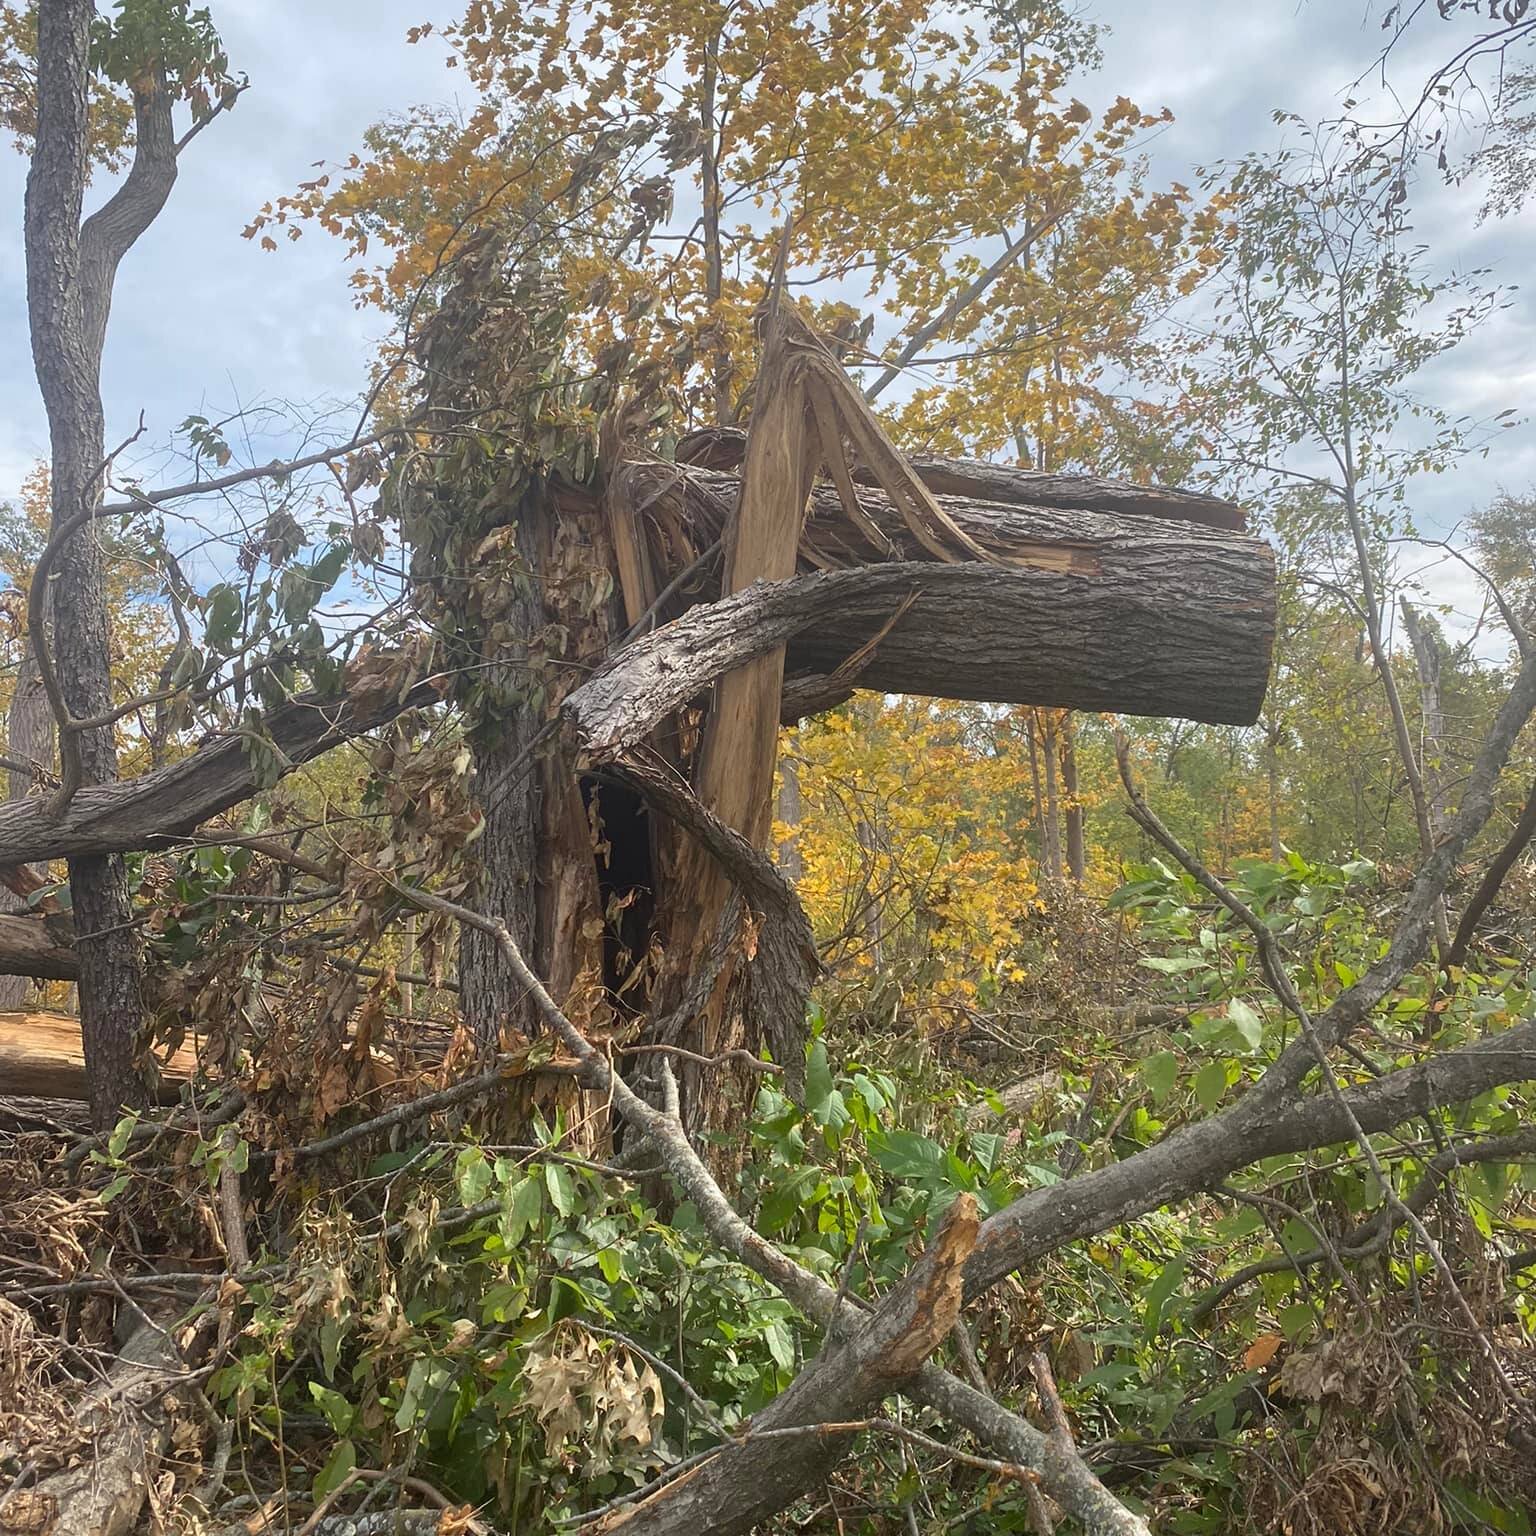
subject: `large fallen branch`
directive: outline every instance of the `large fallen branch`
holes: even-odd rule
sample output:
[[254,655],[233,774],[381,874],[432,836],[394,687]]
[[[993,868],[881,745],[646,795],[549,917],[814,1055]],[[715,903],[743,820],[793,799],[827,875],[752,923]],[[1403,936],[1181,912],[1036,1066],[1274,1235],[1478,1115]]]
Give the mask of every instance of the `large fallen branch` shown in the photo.
[[[1051,1186],[1035,1188],[985,1222],[967,1270],[967,1295],[977,1295],[1015,1269],[1069,1244],[1215,1186],[1235,1172],[1266,1157],[1315,1149],[1352,1138],[1347,1112],[1325,1096],[1305,1099],[1274,1115],[1255,1094],[1228,1110],[1193,1124],[1133,1156]],[[1347,1094],[1347,1108],[1367,1134],[1388,1131],[1410,1119],[1465,1102],[1495,1086],[1536,1080],[1536,1023],[1528,1023],[1382,1077]]]
[[48,980],[76,980],[78,973],[78,962],[69,940],[44,916],[28,917],[0,913],[0,975],[22,976]]
[[[81,789],[61,816],[51,816],[47,802],[37,797],[0,804],[0,867],[59,858],[144,849],[180,838],[206,820],[252,796],[271,776],[274,757],[277,772],[286,772],[410,709],[438,702],[441,694],[432,682],[422,681],[402,691],[360,690],[341,698],[302,695],[267,716],[259,736],[238,731],[222,734],[174,764],[130,780]],[[262,758],[269,765],[264,778],[254,764]]]
[[[1149,487],[1089,475],[1057,474],[966,458],[913,455],[907,461],[920,480],[935,494],[1034,507],[1053,507],[1187,521],[1242,532],[1247,522],[1242,507],[1204,493],[1161,487]],[[719,471],[735,470],[744,460],[747,432],[738,427],[707,427],[685,435],[677,447],[678,462]],[[852,478],[866,486],[875,481],[868,470],[855,467]]]
[[567,699],[564,709],[584,749],[600,757],[636,745],[669,714],[733,668],[783,643],[795,669],[826,673],[874,637],[909,598],[911,605],[875,647],[860,676],[861,686],[950,697],[1057,705],[1239,722],[1252,719],[1263,700],[1273,611],[1271,573],[1264,545],[1231,560],[1195,561],[1168,548],[1128,547],[1090,576],[992,565],[895,562],[757,584],[716,603],[700,606],[618,654]]

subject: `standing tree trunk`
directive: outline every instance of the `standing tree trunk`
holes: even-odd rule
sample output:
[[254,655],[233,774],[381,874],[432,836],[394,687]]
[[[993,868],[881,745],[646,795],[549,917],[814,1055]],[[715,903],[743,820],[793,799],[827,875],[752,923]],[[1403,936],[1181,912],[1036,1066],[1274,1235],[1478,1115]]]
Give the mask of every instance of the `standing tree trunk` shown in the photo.
[[1266,771],[1270,852],[1270,861],[1278,863],[1283,855],[1281,832],[1279,751],[1284,728],[1276,722],[1271,722],[1266,732]]
[[1060,799],[1058,784],[1058,732],[1055,711],[1037,711],[1035,716],[1040,728],[1044,776],[1044,804],[1042,809],[1043,853],[1047,878],[1058,883],[1063,875],[1061,838]]
[[1438,636],[1423,624],[1407,597],[1400,597],[1400,607],[1414,657],[1420,688],[1422,722],[1420,760],[1430,827],[1437,839],[1445,833],[1448,823],[1447,725],[1441,694],[1442,644]]
[[1028,746],[1033,794],[1033,803],[1036,840],[1036,857],[1041,867],[1045,868],[1047,855],[1045,804],[1040,765],[1040,750],[1037,727],[1038,712],[1031,708],[1025,712],[1025,733]]
[[[89,520],[100,503],[106,460],[100,369],[113,284],[118,263],[163,207],[177,173],[171,103],[160,61],[148,60],[133,84],[137,138],[131,170],[112,198],[82,225],[81,212],[88,163],[91,0],[51,0],[38,8],[36,140],[27,181],[25,215],[28,310],[35,367],[50,428],[52,541],[58,546],[52,596],[53,654],[36,657],[55,714],[60,720],[65,788],[109,783],[118,776],[112,726],[81,726],[111,708],[109,624],[100,548]],[[81,1023],[93,1124],[109,1127],[124,1107],[146,1106],[150,1094],[135,1061],[141,1020],[139,955],[123,858],[110,853],[69,859],[69,877],[80,964]]]
[[[472,897],[477,908],[502,920],[525,955],[536,955],[534,870],[539,840],[539,765],[534,755],[543,712],[535,705],[528,660],[528,641],[544,624],[533,521],[525,506],[515,524],[512,556],[526,578],[516,585],[517,596],[505,615],[505,628],[514,641],[506,651],[485,663],[485,689],[495,702],[472,736],[476,798],[485,819],[479,842],[479,871]],[[506,1032],[534,1033],[537,1026],[531,1000],[502,961],[495,940],[468,925],[461,930],[458,976],[464,1021],[482,1054],[494,1054]]]
[[778,765],[779,785],[776,806],[776,820],[788,829],[788,834],[778,846],[777,861],[786,878],[796,885],[804,876],[804,860],[799,834],[803,811],[803,804],[799,773],[799,760],[792,750],[780,754]]
[[1066,849],[1066,868],[1073,882],[1080,887],[1084,882],[1086,871],[1083,807],[1080,797],[1072,714],[1068,711],[1062,714],[1060,740],[1062,783],[1065,811]]

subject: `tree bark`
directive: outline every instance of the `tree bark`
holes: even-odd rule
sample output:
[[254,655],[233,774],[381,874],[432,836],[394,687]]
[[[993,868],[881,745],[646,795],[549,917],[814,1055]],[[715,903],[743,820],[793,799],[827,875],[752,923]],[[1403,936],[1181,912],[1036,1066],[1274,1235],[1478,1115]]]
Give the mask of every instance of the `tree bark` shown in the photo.
[[[19,979],[31,978],[74,981],[78,980],[78,964],[67,922],[62,916],[47,917],[0,914],[0,977]],[[14,1012],[18,1009],[5,1009],[0,1012]]]
[[1044,778],[1045,799],[1042,814],[1042,824],[1044,831],[1044,862],[1047,878],[1058,883],[1062,877],[1060,798],[1058,784],[1058,735],[1056,717],[1053,711],[1035,710],[1035,716],[1040,728]]
[[[942,510],[994,561],[931,562],[887,497],[872,489],[858,494],[862,513],[885,543],[879,548],[845,516],[835,487],[816,486],[801,543],[799,568],[849,580],[851,590],[900,566],[920,593],[933,582],[992,593],[997,607],[983,616],[973,595],[950,623],[920,600],[858,672],[857,686],[961,698],[1193,718],[1210,723],[1252,724],[1266,691],[1275,612],[1273,554],[1260,539],[1176,520],[940,496]],[[740,489],[735,476],[656,463],[633,463],[619,471],[627,498],[685,522],[703,543],[722,528]],[[815,629],[791,640],[787,671],[833,673],[875,632],[866,624],[850,639],[850,624],[829,613]],[[1011,628],[1037,650],[1037,661],[1027,661],[1005,636]]]
[[[1150,487],[1094,476],[1054,473],[972,459],[914,455],[907,460],[920,479],[937,495],[984,502],[1098,512],[1190,522],[1241,533],[1246,527],[1246,516],[1241,506],[1204,493],[1161,487]],[[733,470],[741,464],[747,435],[743,429],[704,428],[686,435],[678,444],[677,462],[718,470]],[[865,486],[875,483],[868,471],[855,467],[854,478]]]
[[1259,561],[1230,570],[1233,592],[1218,605],[1185,564],[1134,555],[1123,568],[1088,579],[992,565],[895,562],[756,584],[716,603],[702,605],[615,655],[568,697],[564,709],[581,747],[597,759],[637,744],[670,713],[693,700],[714,680],[769,649],[785,644],[791,668],[825,674],[880,635],[898,609],[910,604],[863,662],[860,684],[874,689],[1001,702],[1045,701],[1064,706],[1154,714],[1186,712],[1202,718],[1255,714],[1263,698],[1262,657],[1268,642],[1267,564]]
[[1061,768],[1066,840],[1066,868],[1074,884],[1081,887],[1086,876],[1086,857],[1083,808],[1081,800],[1075,746],[1075,736],[1071,713],[1063,712],[1060,727]]
[[1443,833],[1448,817],[1447,724],[1441,693],[1441,675],[1443,648],[1438,636],[1425,626],[1406,596],[1401,596],[1400,607],[1414,658],[1420,687],[1421,719],[1421,749],[1420,762],[1430,827],[1436,838]]
[[[83,1100],[88,1098],[87,1072],[79,1020],[71,1015],[47,1012],[7,1012],[0,1015],[0,1086],[7,1096],[31,1096],[59,1100]],[[181,1085],[191,1077],[196,1068],[196,1053],[189,1042],[166,1061],[158,1062],[159,1084],[156,1096],[163,1103],[175,1102]]]
[[[42,796],[0,804],[0,868],[64,857],[73,858],[155,848],[178,841],[202,823],[249,798],[262,786],[245,731],[230,729],[173,764],[126,781],[82,788],[61,815],[54,815]],[[264,735],[284,765],[294,768],[408,710],[440,702],[441,692],[430,680],[396,687],[373,686],[377,679],[353,676],[344,696],[300,695],[265,719]]]
[[804,860],[799,838],[803,804],[799,773],[799,761],[792,751],[780,754],[778,765],[779,783],[776,806],[776,820],[790,830],[777,849],[778,864],[785,877],[792,885],[798,883],[804,876]]
[[[529,640],[544,624],[543,603],[535,576],[541,562],[530,518],[518,518],[515,533],[516,553],[530,576],[505,624],[513,639],[510,649],[496,658],[485,679],[498,698],[497,719],[481,725],[472,741],[475,764],[475,798],[484,818],[478,873],[471,899],[478,909],[500,917],[525,953],[536,953],[535,869],[539,842],[541,765],[533,756],[543,711],[535,707],[527,658]],[[493,939],[469,927],[461,933],[458,971],[464,1023],[483,1053],[495,1052],[504,1029],[533,1034],[535,1020],[525,993],[501,962]]]
[[[7,721],[7,754],[19,764],[35,763],[44,773],[52,770],[54,759],[54,720],[35,661],[29,648],[24,651],[16,673]],[[0,1012],[23,1009],[31,990],[31,977],[55,977],[55,970],[23,968],[0,975]],[[8,800],[19,801],[29,797],[38,787],[34,774],[14,767],[9,771]],[[0,886],[0,915],[30,912],[27,902]],[[28,922],[23,929],[8,922],[0,925],[14,939],[42,925]],[[75,979],[72,952],[68,979]],[[0,967],[11,957],[0,953]],[[0,939],[0,952],[5,948],[4,939]]]
[[[149,61],[135,88],[135,156],[128,176],[102,209],[80,223],[87,162],[92,0],[56,0],[39,9],[37,53],[38,123],[24,206],[28,304],[34,363],[50,427],[52,523],[55,532],[100,502],[105,456],[100,369],[113,282],[121,258],[160,211],[176,177],[170,100],[156,61]],[[141,1017],[139,959],[123,859],[112,853],[71,858],[68,876],[77,931],[84,939],[79,984],[93,1123],[110,1126],[123,1107],[147,1103],[148,1089],[135,1064]],[[84,720],[108,711],[111,703],[109,624],[99,545],[86,528],[60,550],[52,603],[54,657],[37,656],[46,683],[51,665],[56,672],[56,708]],[[68,772],[76,753],[79,783],[102,785],[116,778],[116,752],[111,726],[79,731],[75,741],[60,741]]]

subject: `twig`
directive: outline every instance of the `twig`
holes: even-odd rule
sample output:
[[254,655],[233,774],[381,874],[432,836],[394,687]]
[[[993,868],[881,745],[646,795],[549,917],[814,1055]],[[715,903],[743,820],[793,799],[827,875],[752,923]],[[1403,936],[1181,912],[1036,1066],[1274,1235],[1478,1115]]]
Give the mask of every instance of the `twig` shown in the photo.
[[738,1062],[749,1070],[765,1075],[783,1075],[783,1065],[765,1061],[744,1048],[731,1049],[712,1056],[675,1046],[662,1044],[637,1044],[617,1048],[618,1055],[637,1055],[656,1054],[676,1057],[709,1067],[721,1066],[727,1063]]

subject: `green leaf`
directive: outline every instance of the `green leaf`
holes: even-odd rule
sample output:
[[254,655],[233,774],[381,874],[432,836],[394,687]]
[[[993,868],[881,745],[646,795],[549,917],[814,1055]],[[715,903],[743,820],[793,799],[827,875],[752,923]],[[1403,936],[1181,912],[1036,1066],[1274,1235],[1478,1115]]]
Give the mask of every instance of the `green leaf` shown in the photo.
[[820,1124],[826,1124],[825,1114],[834,1089],[833,1078],[825,1043],[818,1037],[812,1044],[808,1053],[805,1084],[805,1107]]
[[973,1132],[969,1139],[977,1163],[988,1176],[995,1170],[1005,1142],[1005,1137],[1000,1133]]
[[209,591],[206,602],[204,623],[206,644],[215,649],[226,652],[238,637],[243,613],[241,595],[237,589],[226,583],[220,583]]
[[1140,1074],[1155,1102],[1161,1104],[1172,1090],[1178,1074],[1179,1060],[1175,1052],[1164,1050],[1147,1057],[1140,1065]]
[[357,1464],[356,1447],[351,1439],[342,1439],[336,1445],[321,1471],[315,1477],[312,1490],[313,1499],[318,1503],[339,1487],[354,1470]]
[[537,1225],[543,1209],[543,1183],[533,1175],[525,1177],[508,1192],[500,1225],[501,1235],[509,1247],[518,1244],[528,1231]]
[[1203,956],[1186,956],[1182,957],[1144,957],[1138,963],[1143,967],[1163,974],[1177,975],[1208,968],[1209,961]]
[[1316,1315],[1312,1306],[1302,1303],[1298,1303],[1284,1306],[1276,1314],[1281,1330],[1289,1341],[1293,1342],[1312,1327],[1316,1320]]
[[771,1357],[780,1368],[786,1371],[793,1370],[795,1362],[795,1352],[793,1335],[787,1323],[781,1319],[773,1319],[763,1327],[763,1337]]
[[577,1206],[578,1202],[575,1184],[569,1169],[562,1164],[552,1162],[545,1165],[545,1182],[554,1208],[562,1218],[570,1216]]
[[1206,1064],[1196,1075],[1194,1087],[1198,1101],[1207,1112],[1213,1111],[1225,1095],[1227,1084],[1227,1070],[1225,1061],[1214,1061]]
[[896,1129],[888,1132],[880,1145],[872,1148],[875,1160],[884,1171],[898,1178],[908,1178],[931,1182],[943,1175],[947,1160],[946,1150],[934,1141],[915,1132]]
[[121,1158],[126,1149],[137,1121],[137,1117],[133,1115],[125,1115],[116,1123],[110,1136],[107,1147],[109,1158],[115,1161]]
[[308,1385],[310,1394],[333,1431],[344,1436],[351,1429],[355,1413],[354,1406],[340,1393],[316,1381],[310,1381]]
[[480,1147],[466,1147],[459,1152],[455,1165],[455,1180],[461,1204],[465,1206],[473,1206],[484,1200],[493,1180],[493,1170]]
[[1262,1042],[1263,1020],[1256,1010],[1241,998],[1234,998],[1227,1003],[1226,1020],[1248,1051],[1256,1051]]
[[1144,1332],[1149,1339],[1155,1337],[1160,1328],[1166,1304],[1182,1280],[1188,1263],[1188,1257],[1181,1255],[1167,1263],[1149,1288],[1144,1313]]

